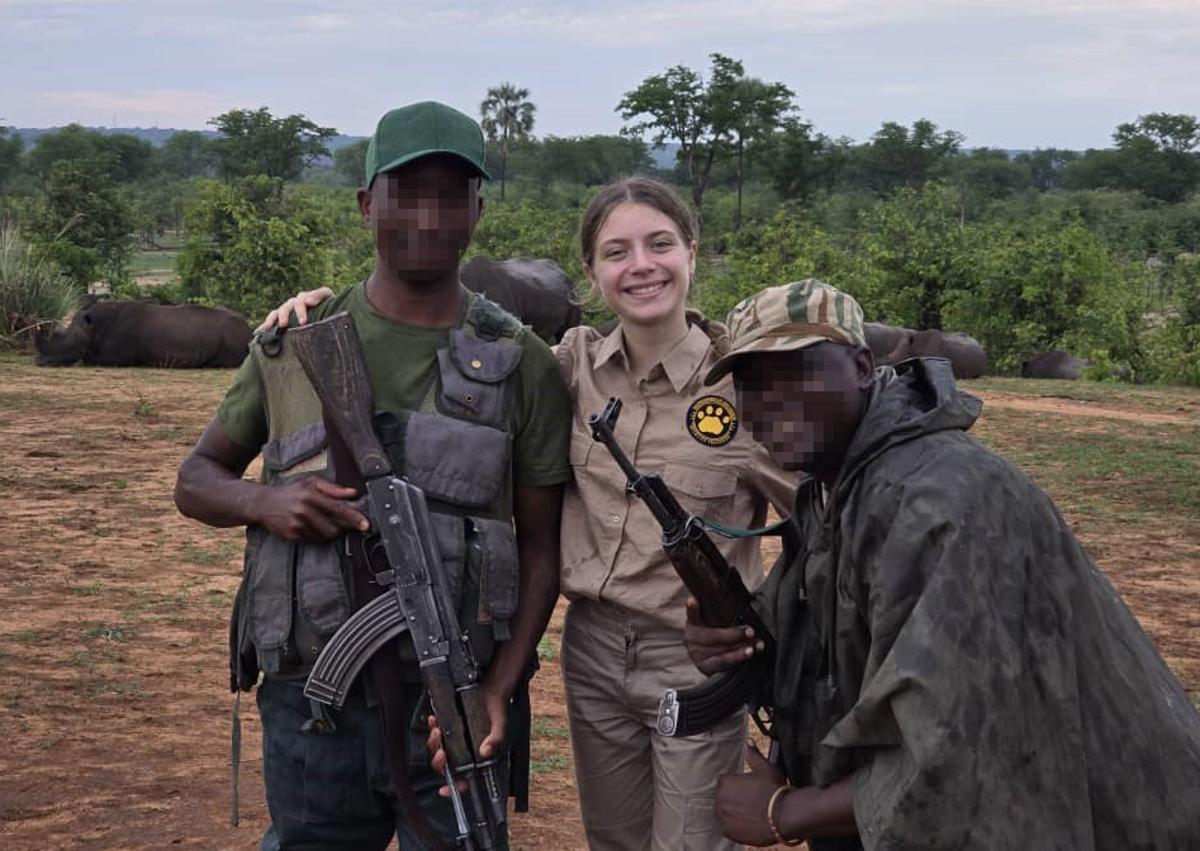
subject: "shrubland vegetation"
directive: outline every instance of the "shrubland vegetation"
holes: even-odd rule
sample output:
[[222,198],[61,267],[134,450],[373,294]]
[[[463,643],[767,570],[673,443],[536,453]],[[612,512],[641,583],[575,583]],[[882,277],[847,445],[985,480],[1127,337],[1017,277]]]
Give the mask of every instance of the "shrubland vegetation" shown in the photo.
[[[549,256],[583,284],[575,233],[582,208],[599,186],[620,176],[646,173],[674,183],[693,204],[703,227],[694,303],[714,317],[761,287],[809,276],[822,277],[858,296],[872,320],[964,331],[984,342],[995,370],[1013,373],[1030,354],[1057,347],[1090,358],[1092,377],[1200,385],[1200,124],[1194,116],[1151,113],[1114,128],[1112,148],[1079,152],[1053,149],[1016,152],[969,147],[963,135],[924,119],[907,126],[888,121],[866,142],[830,138],[805,121],[788,86],[748,76],[742,62],[715,53],[707,73],[677,65],[630,88],[615,108],[626,123],[622,136],[536,137],[536,108],[528,91],[508,82],[488,91],[479,112],[489,140],[487,210],[471,250],[497,256]],[[363,172],[366,140],[328,150],[334,132],[300,115],[277,117],[264,109],[230,111],[211,120],[218,137],[181,130],[159,149],[130,135],[100,133],[74,125],[41,135],[27,150],[9,129],[0,127],[0,218],[5,226],[0,331],[7,339],[39,320],[58,317],[70,296],[103,281],[116,295],[223,304],[254,318],[298,288],[358,281],[369,272],[373,248],[356,209],[355,191]],[[133,256],[165,245],[178,246],[175,281],[143,291],[130,272]],[[656,169],[650,146],[662,142],[678,152],[674,168]]]

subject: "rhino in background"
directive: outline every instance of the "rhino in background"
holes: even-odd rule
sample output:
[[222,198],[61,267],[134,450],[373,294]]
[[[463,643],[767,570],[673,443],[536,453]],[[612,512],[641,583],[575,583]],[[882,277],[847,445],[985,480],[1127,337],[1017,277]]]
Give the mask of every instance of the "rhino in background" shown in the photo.
[[251,328],[239,315],[226,309],[189,305],[161,305],[135,301],[100,301],[85,297],[65,330],[39,331],[34,334],[38,365],[65,366],[80,361],[87,365],[192,368],[236,368],[247,355]]
[[558,265],[548,259],[519,258],[497,261],[483,255],[477,255],[461,266],[460,278],[467,288],[486,296],[530,326],[541,337],[549,342],[557,342],[568,328],[580,324],[582,316],[581,306],[574,298],[574,283]]
[[864,322],[864,331],[867,343],[877,364],[881,365],[885,363],[885,359],[896,349],[904,335],[911,333],[911,329],[874,322]]
[[1038,355],[1022,363],[1021,374],[1022,378],[1077,380],[1089,362],[1085,359],[1076,357],[1065,351],[1059,350],[1052,350]]
[[983,375],[987,367],[987,355],[982,345],[974,338],[962,333],[937,330],[917,330],[892,326],[881,323],[864,323],[864,330],[868,345],[879,365],[894,365],[912,357],[943,357],[951,361],[954,377],[959,378],[975,378]]

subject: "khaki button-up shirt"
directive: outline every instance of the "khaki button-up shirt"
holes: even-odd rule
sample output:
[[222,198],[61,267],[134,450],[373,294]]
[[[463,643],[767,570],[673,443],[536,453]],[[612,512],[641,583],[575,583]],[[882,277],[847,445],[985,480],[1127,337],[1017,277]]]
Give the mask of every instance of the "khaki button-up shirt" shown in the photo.
[[[626,492],[626,479],[606,448],[593,440],[586,418],[602,410],[610,396],[623,399],[623,407],[615,432],[618,443],[639,471],[659,473],[686,510],[729,526],[758,527],[765,523],[769,503],[782,515],[790,514],[798,476],[778,468],[765,450],[736,421],[735,392],[731,376],[708,388],[702,380],[719,355],[713,342],[726,334],[718,322],[694,321],[686,337],[640,381],[631,373],[620,326],[605,337],[593,328],[579,327],[569,330],[556,350],[574,404],[570,457],[574,480],[566,486],[563,505],[561,544],[561,591],[572,599],[602,600],[644,614],[665,625],[684,628],[686,589],[662,549],[660,526],[639,498]],[[733,540],[714,535],[714,542],[752,590],[763,580],[758,538]]]

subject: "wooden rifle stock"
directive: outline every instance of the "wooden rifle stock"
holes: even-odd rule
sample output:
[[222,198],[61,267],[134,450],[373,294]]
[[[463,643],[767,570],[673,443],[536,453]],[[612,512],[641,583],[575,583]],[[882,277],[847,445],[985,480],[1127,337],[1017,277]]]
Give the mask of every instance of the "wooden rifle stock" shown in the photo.
[[323,413],[329,429],[339,436],[363,480],[369,480],[392,473],[391,465],[373,427],[373,395],[364,354],[352,320],[348,313],[342,312],[321,321],[298,327],[288,332],[297,357],[322,403]]

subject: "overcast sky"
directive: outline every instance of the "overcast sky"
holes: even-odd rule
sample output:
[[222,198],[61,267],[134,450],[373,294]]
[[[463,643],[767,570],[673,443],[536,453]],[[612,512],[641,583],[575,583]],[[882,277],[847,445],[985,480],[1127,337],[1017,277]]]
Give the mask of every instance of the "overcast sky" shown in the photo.
[[1115,124],[1153,111],[1200,113],[1200,0],[694,0],[479,0],[472,2],[253,0],[0,0],[0,123],[28,127],[56,126],[75,121],[88,125],[204,128],[208,119],[230,108],[268,106],[275,114],[303,113],[318,123],[355,136],[369,134],[382,111],[414,100],[439,99],[474,115],[487,88],[507,80],[528,88],[537,107],[535,133],[561,135],[616,132],[622,124],[613,107],[646,76],[680,63],[707,73],[709,52],[720,52],[743,61],[749,75],[791,86],[805,118],[826,134],[865,140],[887,119],[907,123],[922,117],[966,134],[968,146],[1087,148],[1107,146]]

